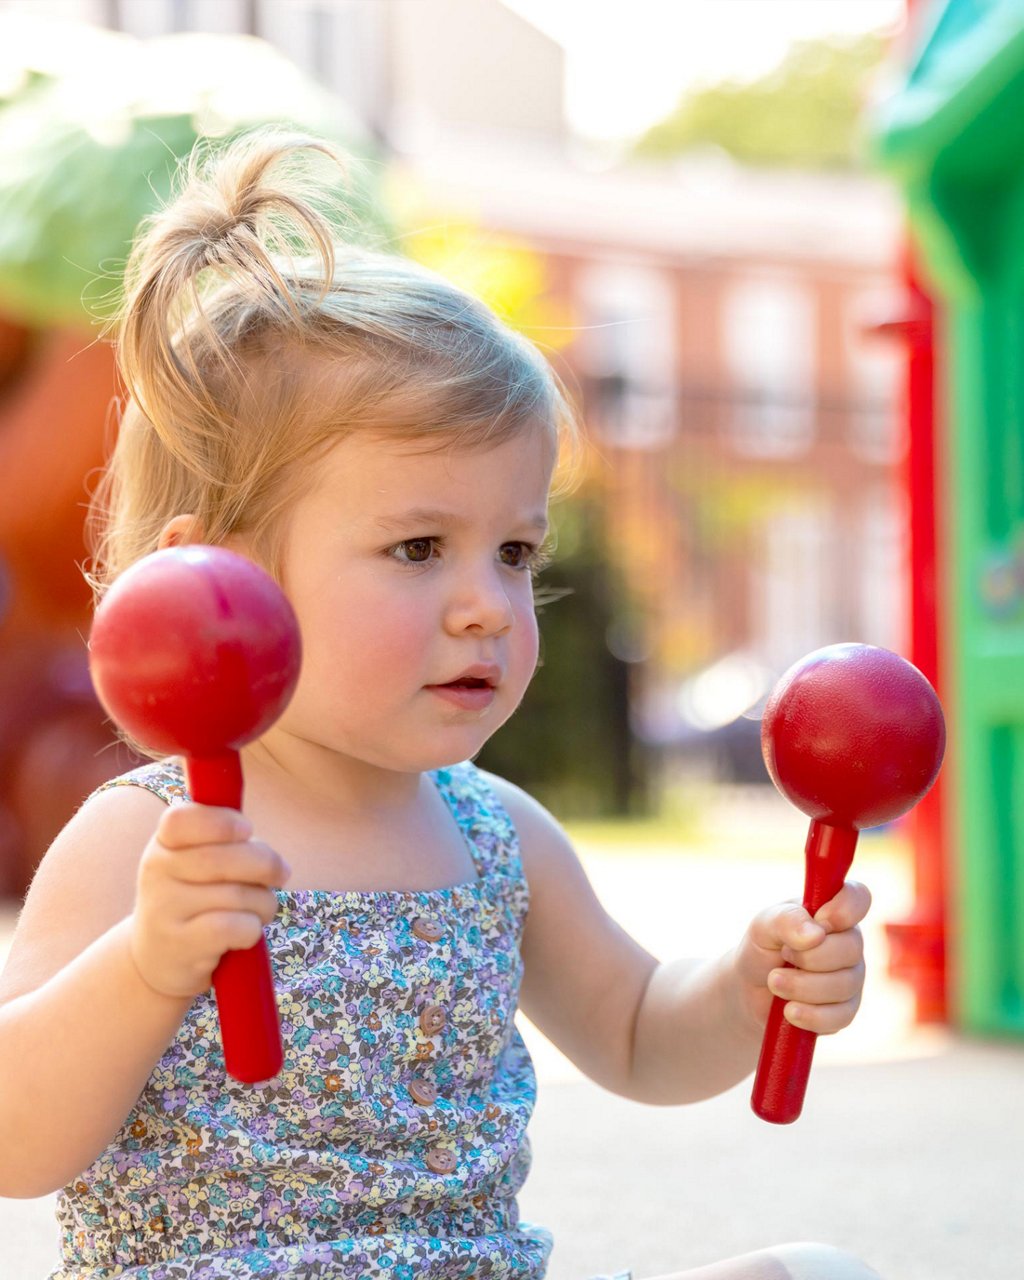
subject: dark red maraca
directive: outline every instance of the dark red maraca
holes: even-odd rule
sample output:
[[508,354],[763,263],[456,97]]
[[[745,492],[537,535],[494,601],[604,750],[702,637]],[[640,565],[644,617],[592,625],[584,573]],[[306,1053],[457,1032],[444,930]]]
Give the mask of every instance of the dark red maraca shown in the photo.
[[[244,557],[220,547],[194,545],[160,550],[135,563],[116,580],[96,610],[90,638],[90,669],[99,699],[113,720],[135,741],[158,754],[184,756],[190,794],[199,803],[241,809],[243,784],[238,749],[264,732],[284,710],[298,679],[301,651],[297,619],[281,590],[267,573]],[[281,1034],[267,947],[263,938],[252,949],[225,952],[213,976],[227,1073],[250,1084],[276,1076],[282,1064]]]
[[[784,674],[773,689],[762,720],[762,749],[770,776],[780,792],[812,819],[806,846],[806,872],[803,905],[812,916],[840,890],[852,862],[859,830],[891,821],[908,811],[927,793],[939,772],[945,745],[945,727],[940,703],[930,684],[913,665],[891,651],[863,644],[835,644],[807,655]],[[817,1036],[792,1026],[783,1016],[785,1001],[777,997],[772,1002],[752,1094],[752,1107],[760,1117],[774,1123],[792,1123],[801,1112]]]

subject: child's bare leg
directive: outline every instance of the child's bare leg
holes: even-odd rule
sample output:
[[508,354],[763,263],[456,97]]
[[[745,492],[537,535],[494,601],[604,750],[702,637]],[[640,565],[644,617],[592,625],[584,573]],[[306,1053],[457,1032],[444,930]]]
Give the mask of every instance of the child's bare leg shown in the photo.
[[806,1243],[782,1245],[668,1276],[662,1276],[657,1280],[881,1280],[874,1270],[852,1256],[832,1247]]

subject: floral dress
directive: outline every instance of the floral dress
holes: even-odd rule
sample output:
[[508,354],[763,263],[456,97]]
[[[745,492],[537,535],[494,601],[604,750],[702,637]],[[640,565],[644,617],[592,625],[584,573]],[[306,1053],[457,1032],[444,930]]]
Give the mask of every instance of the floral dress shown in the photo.
[[[279,1075],[263,1085],[243,1085],[226,1076],[212,991],[196,998],[121,1130],[95,1163],[58,1194],[63,1259],[50,1280],[249,1280],[266,1277],[294,1280],[453,1280],[457,1277],[534,1278],[544,1275],[551,1242],[545,1230],[519,1222],[516,1197],[530,1167],[526,1130],[537,1088],[530,1058],[514,1023],[521,973],[519,945],[528,897],[512,821],[477,769],[468,763],[430,774],[469,844],[478,878],[449,888],[417,892],[278,891],[279,911],[266,930],[282,1023],[285,1062]],[[171,761],[142,767],[108,784],[145,786],[171,804],[187,799],[182,768]]]

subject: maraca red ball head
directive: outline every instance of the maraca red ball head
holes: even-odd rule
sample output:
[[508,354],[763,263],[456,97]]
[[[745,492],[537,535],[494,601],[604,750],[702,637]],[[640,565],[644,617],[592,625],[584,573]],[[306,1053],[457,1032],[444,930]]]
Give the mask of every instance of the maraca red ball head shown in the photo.
[[[780,792],[812,819],[805,852],[806,869],[803,905],[812,916],[840,890],[852,862],[859,830],[891,821],[906,812],[926,794],[939,772],[945,745],[944,720],[938,698],[928,681],[907,661],[888,650],[861,644],[836,644],[811,653],[788,670],[773,689],[762,720],[762,747],[769,774]],[[816,1036],[785,1021],[785,1000],[773,999],[753,1089],[752,1105],[758,1116],[775,1123],[794,1122],[802,1108]]]
[[[90,668],[99,699],[111,718],[135,741],[158,754],[184,756],[190,793],[198,803],[242,808],[242,780],[238,749],[264,732],[284,710],[298,679],[301,657],[298,626],[290,605],[271,577],[248,559],[220,547],[186,546],[157,551],[134,564],[117,579],[97,609],[90,637]],[[280,1029],[266,944],[263,938],[253,949],[225,952],[214,974],[226,1069],[234,1078],[251,1083],[272,1078],[282,1064]]]
[[224,548],[193,545],[157,551],[134,564],[115,581],[97,610],[90,637],[90,665],[97,693],[105,709],[129,736],[154,752],[204,758],[236,750],[265,731],[280,715],[294,690],[302,659],[297,624],[291,606],[273,579],[253,562]]
[[762,746],[767,769],[778,790],[809,817],[833,826],[863,829],[887,823],[911,809],[929,790],[940,768],[945,741],[942,710],[933,688],[915,667],[892,651],[867,645],[846,643],[825,647],[806,656],[783,675],[773,689],[762,719]]

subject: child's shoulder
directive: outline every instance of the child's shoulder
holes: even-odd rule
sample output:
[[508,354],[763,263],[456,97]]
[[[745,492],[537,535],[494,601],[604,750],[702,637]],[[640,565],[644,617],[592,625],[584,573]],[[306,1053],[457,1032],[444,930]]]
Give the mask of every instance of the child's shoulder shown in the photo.
[[56,837],[36,870],[22,909],[0,988],[0,1003],[41,985],[106,931],[125,918],[133,910],[137,870],[144,850],[155,830],[166,804],[148,790],[137,786],[104,786],[89,796]]
[[143,851],[170,799],[156,788],[145,784],[153,766],[144,766],[103,784],[87,797],[53,842],[40,864],[33,882],[33,891],[83,881],[98,890],[108,889],[124,901],[125,909],[130,909],[133,898],[135,872]]

